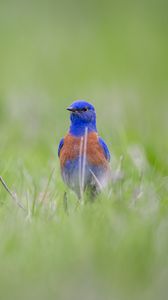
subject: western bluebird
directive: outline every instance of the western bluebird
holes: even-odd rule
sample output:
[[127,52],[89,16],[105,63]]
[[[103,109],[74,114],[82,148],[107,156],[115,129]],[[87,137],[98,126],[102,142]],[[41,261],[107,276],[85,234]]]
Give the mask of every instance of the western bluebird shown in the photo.
[[93,105],[83,100],[79,100],[72,103],[67,109],[70,113],[70,126],[68,134],[61,140],[58,149],[58,155],[60,160],[61,172],[63,180],[77,195],[79,199],[82,197],[83,193],[86,189],[91,191],[91,195],[96,195],[100,191],[107,185],[109,181],[111,176],[110,165],[110,153],[107,146],[101,137],[98,136],[96,125],[96,113]]

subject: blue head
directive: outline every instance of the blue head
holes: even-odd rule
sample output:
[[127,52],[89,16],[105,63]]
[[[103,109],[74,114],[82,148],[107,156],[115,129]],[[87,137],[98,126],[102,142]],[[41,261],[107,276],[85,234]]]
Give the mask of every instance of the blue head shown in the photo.
[[85,134],[85,130],[86,126],[88,128],[88,132],[95,131],[97,131],[96,126],[96,113],[94,108],[93,105],[87,102],[82,100],[79,100],[74,102],[66,109],[69,110],[71,112],[70,117],[71,122],[70,129],[70,133],[73,135],[77,136],[81,136]]

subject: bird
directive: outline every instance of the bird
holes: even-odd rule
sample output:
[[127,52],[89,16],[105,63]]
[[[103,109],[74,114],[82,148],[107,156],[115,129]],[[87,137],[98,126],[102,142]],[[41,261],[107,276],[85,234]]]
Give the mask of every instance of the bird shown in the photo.
[[70,125],[68,133],[61,140],[58,147],[58,155],[60,162],[61,173],[63,181],[70,189],[74,191],[79,199],[82,198],[85,191],[89,191],[90,195],[94,197],[100,193],[104,187],[108,185],[111,177],[110,160],[111,156],[108,147],[102,138],[98,135],[96,121],[96,112],[94,106],[90,103],[84,100],[76,100],[67,109],[70,113]]

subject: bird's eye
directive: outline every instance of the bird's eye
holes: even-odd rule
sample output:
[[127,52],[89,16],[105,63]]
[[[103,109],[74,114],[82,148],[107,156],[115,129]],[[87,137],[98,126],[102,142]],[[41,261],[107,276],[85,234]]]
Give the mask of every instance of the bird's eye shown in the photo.
[[86,107],[81,110],[85,112],[88,111],[88,108]]

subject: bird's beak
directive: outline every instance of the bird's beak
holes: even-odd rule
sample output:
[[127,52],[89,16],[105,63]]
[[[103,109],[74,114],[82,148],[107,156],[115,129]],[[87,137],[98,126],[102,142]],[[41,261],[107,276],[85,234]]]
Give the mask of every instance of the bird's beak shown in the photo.
[[70,106],[66,109],[71,112],[75,112],[75,109],[71,106]]

